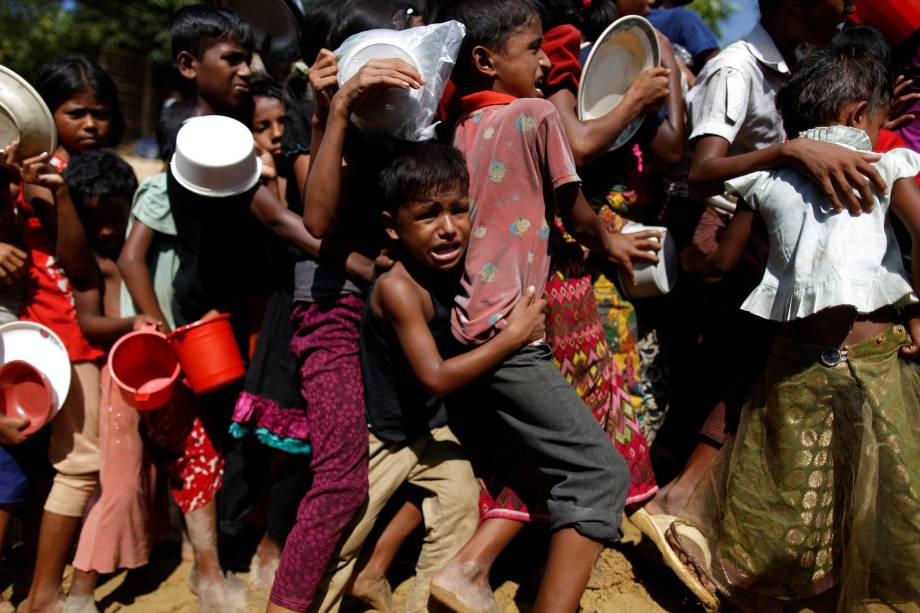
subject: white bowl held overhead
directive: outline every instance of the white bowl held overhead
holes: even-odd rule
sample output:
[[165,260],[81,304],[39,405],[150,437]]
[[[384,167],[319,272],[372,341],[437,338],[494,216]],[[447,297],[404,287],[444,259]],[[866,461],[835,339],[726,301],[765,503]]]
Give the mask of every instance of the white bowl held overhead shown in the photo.
[[[378,135],[392,135],[398,132],[403,125],[418,112],[419,100],[422,90],[394,88],[364,103],[353,115],[352,120],[364,133]],[[366,40],[348,49],[339,60],[338,82],[341,87],[365,65],[372,59],[401,59],[421,72],[417,61],[396,35],[398,31],[382,29],[364,33]]]
[[67,397],[71,382],[71,366],[66,348],[58,336],[48,328],[38,323],[27,321],[16,321],[0,326],[0,364],[4,364],[17,360],[26,362],[38,370],[46,377],[52,388],[52,413],[48,419],[49,422],[60,410]]
[[184,123],[177,135],[176,150],[170,163],[171,172],[178,183],[193,193],[209,197],[228,197],[243,193],[255,186],[261,177],[262,163],[256,152],[252,133],[243,123],[229,117],[217,115],[190,118]]
[[[579,119],[583,121],[594,119],[604,116],[619,104],[632,84],[642,71],[659,66],[660,60],[660,47],[654,27],[644,18],[637,16],[627,16],[614,21],[596,40],[583,67],[577,98],[577,110]],[[612,145],[610,151],[619,148],[633,137],[644,119],[644,114],[633,120]]]
[[667,228],[656,226],[645,226],[641,224],[630,222],[623,226],[621,233],[628,234],[648,230],[659,231],[663,235],[659,240],[662,246],[661,250],[657,252],[659,259],[657,263],[633,261],[633,265],[636,284],[632,284],[628,278],[624,276],[622,268],[619,273],[620,285],[630,298],[634,299],[658,296],[668,294],[675,284],[679,266],[679,260],[675,243]]
[[0,149],[4,149],[14,141],[19,140],[17,157],[21,160],[39,155],[44,152],[53,153],[57,147],[57,133],[52,114],[38,93],[27,81],[5,66],[0,65]]

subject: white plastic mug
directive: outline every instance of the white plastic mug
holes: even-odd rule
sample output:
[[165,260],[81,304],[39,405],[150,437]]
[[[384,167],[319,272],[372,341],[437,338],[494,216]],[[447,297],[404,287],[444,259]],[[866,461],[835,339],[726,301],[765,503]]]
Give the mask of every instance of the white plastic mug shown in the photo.
[[668,294],[675,284],[678,268],[678,257],[675,242],[666,227],[652,226],[645,226],[641,224],[630,222],[625,225],[620,232],[627,234],[650,230],[657,231],[662,234],[660,239],[650,239],[660,241],[663,247],[657,253],[659,259],[657,263],[641,261],[634,261],[634,268],[635,285],[627,278],[621,268],[619,273],[620,285],[630,298],[634,299],[658,296]]

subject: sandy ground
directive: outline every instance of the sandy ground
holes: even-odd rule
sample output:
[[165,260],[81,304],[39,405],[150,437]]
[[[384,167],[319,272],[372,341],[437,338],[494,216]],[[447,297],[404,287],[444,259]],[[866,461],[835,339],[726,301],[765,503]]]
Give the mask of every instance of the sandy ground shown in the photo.
[[[604,550],[600,564],[606,580],[603,588],[586,590],[581,602],[581,609],[586,613],[703,612],[692,596],[661,562],[656,551],[636,533],[628,530],[624,542]],[[95,597],[100,610],[109,613],[117,611],[127,613],[173,613],[197,611],[196,599],[187,586],[192,563],[181,559],[177,545],[156,552],[151,565],[134,571],[119,573],[101,580]],[[493,585],[503,613],[530,612],[536,594],[540,569],[536,562],[543,559],[545,540],[537,533],[513,546],[499,561],[493,573]],[[397,603],[401,602],[410,587],[412,550],[396,562],[391,578],[396,586]],[[249,589],[247,593],[248,611],[263,612],[267,599],[267,592]],[[350,599],[343,609],[349,613],[364,612],[366,608]],[[7,580],[0,584],[6,598],[11,595],[12,587]]]

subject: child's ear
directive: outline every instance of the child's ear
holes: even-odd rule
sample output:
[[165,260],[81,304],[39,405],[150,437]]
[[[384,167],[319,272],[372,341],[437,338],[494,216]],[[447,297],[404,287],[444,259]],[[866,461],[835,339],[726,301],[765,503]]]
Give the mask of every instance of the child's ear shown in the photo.
[[864,129],[868,126],[870,118],[868,101],[863,100],[851,103],[846,107],[844,112],[847,116],[846,125],[857,128]]
[[196,78],[197,74],[198,61],[193,54],[187,51],[180,51],[176,58],[176,65],[181,76],[186,79],[193,80]]
[[382,221],[387,235],[391,240],[399,240],[399,236],[395,227],[396,221],[395,216],[389,211],[383,211],[381,214]]
[[476,71],[488,77],[494,77],[496,73],[492,59],[492,51],[485,47],[480,45],[472,48],[473,66]]

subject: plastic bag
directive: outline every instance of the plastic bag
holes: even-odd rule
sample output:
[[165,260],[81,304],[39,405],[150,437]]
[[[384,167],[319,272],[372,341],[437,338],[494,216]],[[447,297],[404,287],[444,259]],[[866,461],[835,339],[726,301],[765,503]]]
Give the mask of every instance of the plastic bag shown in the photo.
[[465,32],[465,27],[456,20],[399,31],[383,29],[368,30],[349,37],[335,52],[339,63],[338,82],[340,87],[371,59],[399,58],[414,66],[426,83],[418,89],[392,89],[366,102],[352,116],[351,121],[366,134],[389,136],[410,141],[425,141],[434,137],[435,129],[434,115],[456,60]]

